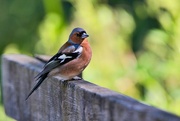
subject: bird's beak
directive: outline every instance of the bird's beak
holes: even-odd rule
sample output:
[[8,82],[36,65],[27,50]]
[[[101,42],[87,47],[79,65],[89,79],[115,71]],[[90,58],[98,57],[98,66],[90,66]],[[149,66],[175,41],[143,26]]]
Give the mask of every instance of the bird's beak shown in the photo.
[[90,36],[86,33],[83,33],[81,37],[83,39],[88,37]]

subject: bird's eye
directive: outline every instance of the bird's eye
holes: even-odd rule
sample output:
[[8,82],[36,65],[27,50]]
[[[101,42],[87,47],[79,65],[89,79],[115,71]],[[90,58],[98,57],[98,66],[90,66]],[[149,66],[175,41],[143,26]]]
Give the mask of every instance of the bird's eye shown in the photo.
[[76,34],[78,38],[79,37],[82,36],[78,33]]

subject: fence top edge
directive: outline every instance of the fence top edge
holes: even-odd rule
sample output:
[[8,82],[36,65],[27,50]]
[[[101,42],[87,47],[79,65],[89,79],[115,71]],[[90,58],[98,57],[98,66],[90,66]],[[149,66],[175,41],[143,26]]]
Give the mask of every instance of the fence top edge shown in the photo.
[[[81,81],[72,81],[68,82],[68,84],[82,89],[83,90],[89,92],[94,95],[103,98],[107,98],[111,101],[115,103],[121,104],[125,104],[125,105],[129,106],[129,108],[135,109],[135,108],[140,111],[146,110],[148,109],[151,115],[156,115],[156,114],[158,111],[161,115],[166,117],[168,113],[168,116],[180,119],[180,117],[177,116],[168,112],[160,110],[161,109],[156,108],[140,102],[132,98],[122,94],[99,86],[92,83],[88,82],[84,80],[79,80]],[[43,65],[43,63],[39,61],[32,57],[26,55],[16,54],[9,54],[5,55],[2,55],[2,60],[6,60],[10,61],[15,62],[24,66],[34,68],[36,68],[34,69],[40,71]],[[57,81],[62,81],[56,76],[52,78],[59,80]],[[152,112],[153,110],[154,112],[154,113]]]

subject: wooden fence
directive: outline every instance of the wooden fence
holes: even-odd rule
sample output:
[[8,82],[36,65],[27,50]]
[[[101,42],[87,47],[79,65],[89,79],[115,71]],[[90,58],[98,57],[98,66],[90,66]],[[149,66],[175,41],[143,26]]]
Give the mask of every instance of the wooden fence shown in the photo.
[[32,87],[35,83],[33,80],[34,76],[40,71],[43,65],[41,62],[31,57],[23,55],[4,55],[2,58],[2,72],[3,94],[3,98],[5,109],[6,114],[11,117],[19,121],[180,121],[180,117],[174,115],[169,113],[147,105],[141,103],[136,100],[124,95],[96,85],[83,80],[75,81],[70,81],[67,83],[62,82],[58,77],[49,78],[45,80],[38,90],[36,90],[26,102],[25,99],[28,93]]

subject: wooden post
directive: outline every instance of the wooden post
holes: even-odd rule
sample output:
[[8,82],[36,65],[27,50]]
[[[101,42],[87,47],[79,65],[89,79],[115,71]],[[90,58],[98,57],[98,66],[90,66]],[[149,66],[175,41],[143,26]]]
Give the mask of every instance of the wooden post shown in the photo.
[[96,85],[83,80],[75,81],[70,81],[67,83],[62,82],[58,77],[49,78],[45,80],[38,90],[36,90],[26,102],[25,99],[28,93],[35,83],[33,80],[34,76],[40,71],[43,65],[41,62],[31,57],[23,55],[4,55],[2,59],[2,71],[3,93],[4,104],[5,108],[6,114],[19,121],[180,121],[180,117],[174,115],[169,113],[147,105],[141,103],[129,97],[119,93],[100,87]]

